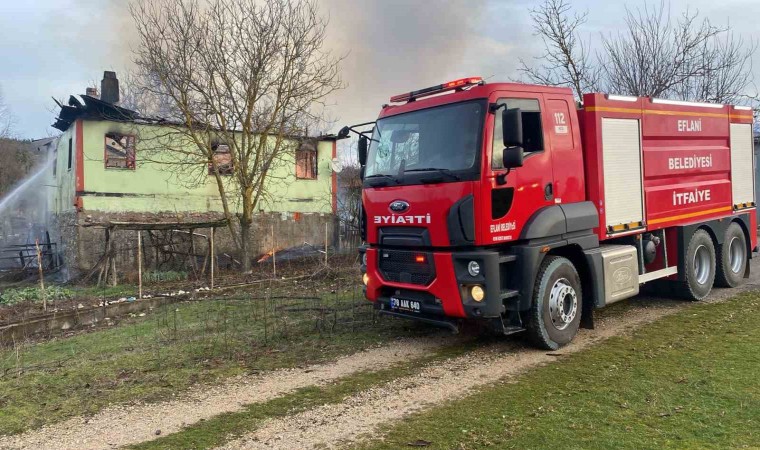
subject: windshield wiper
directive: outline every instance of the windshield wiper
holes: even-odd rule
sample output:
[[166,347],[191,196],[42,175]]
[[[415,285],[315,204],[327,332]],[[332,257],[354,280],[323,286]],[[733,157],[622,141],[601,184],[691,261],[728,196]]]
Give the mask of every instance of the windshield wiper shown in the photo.
[[[377,174],[370,175],[365,177],[365,180],[378,179],[382,178],[384,180],[377,180],[377,182],[381,182],[385,180],[389,180],[394,182],[396,184],[400,184],[398,179],[392,175],[382,174],[379,173]],[[377,183],[373,183],[371,184],[375,184]]]
[[442,168],[419,168],[415,169],[406,170],[406,172],[415,172],[432,171],[436,171],[442,174],[450,177],[456,181],[461,181],[461,177],[452,172],[450,169]]

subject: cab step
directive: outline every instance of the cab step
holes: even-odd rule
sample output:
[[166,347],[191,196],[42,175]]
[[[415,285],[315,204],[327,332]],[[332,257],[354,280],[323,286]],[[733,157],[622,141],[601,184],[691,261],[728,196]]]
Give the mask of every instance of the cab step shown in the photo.
[[518,326],[509,326],[505,325],[503,329],[503,333],[504,335],[508,335],[515,334],[520,332],[525,331],[525,328]]
[[503,264],[516,261],[517,260],[517,256],[513,254],[504,254],[499,256],[499,264]]
[[517,297],[519,295],[519,291],[515,290],[507,289],[503,290],[501,290],[500,294],[501,300],[505,299]]

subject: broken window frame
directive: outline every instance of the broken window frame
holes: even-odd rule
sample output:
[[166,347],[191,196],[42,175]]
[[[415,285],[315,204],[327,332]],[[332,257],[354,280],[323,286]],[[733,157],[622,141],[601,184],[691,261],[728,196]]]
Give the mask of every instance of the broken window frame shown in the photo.
[[72,170],[73,162],[73,139],[69,136],[68,143],[68,163],[67,170],[70,171]]
[[[234,174],[234,163],[233,163],[229,145],[224,143],[219,143],[212,145],[213,155],[220,176],[230,176]],[[208,175],[214,175],[214,166],[212,161],[209,161],[208,166]],[[222,156],[226,155],[226,157]]]
[[300,149],[295,152],[295,163],[296,179],[303,180],[318,180],[318,151],[315,149]]
[[[113,132],[109,132],[104,135],[104,167],[108,170],[136,170],[136,136],[131,134],[125,134]],[[109,154],[109,147],[108,142],[109,138],[123,146],[122,140],[126,138],[126,146],[124,149],[124,157],[120,156]],[[115,165],[110,161],[123,161],[123,164]],[[114,148],[114,153],[120,151],[118,150]]]

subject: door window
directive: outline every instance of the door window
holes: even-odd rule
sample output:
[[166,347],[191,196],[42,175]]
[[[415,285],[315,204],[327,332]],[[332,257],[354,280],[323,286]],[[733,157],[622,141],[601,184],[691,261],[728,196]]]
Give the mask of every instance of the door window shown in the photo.
[[[539,152],[544,150],[540,106],[538,99],[506,98],[497,100],[497,104],[506,104],[506,108],[510,109],[519,108],[521,111],[523,131],[524,150],[526,158],[532,153]],[[501,113],[501,108],[494,116],[494,129],[492,147],[492,169],[503,169],[502,150],[504,149],[502,132]]]

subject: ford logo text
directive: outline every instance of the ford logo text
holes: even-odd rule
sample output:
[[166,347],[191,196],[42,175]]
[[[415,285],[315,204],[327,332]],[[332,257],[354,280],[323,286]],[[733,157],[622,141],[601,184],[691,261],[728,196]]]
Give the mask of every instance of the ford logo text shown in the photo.
[[409,203],[405,201],[401,200],[397,200],[390,203],[389,208],[392,211],[397,213],[401,213],[406,212],[409,208]]

